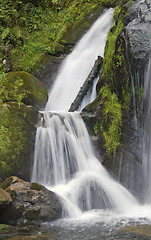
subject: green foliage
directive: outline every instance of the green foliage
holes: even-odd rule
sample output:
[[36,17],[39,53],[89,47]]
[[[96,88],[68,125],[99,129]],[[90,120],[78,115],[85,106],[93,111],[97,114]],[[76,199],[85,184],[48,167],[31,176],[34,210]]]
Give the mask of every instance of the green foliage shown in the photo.
[[19,90],[23,88],[22,87],[24,84],[23,80],[18,78],[14,83],[13,88],[14,88],[14,92],[13,93],[14,97],[19,105],[20,106],[22,102],[22,101],[26,96],[27,95],[26,90],[22,91]]
[[[57,54],[65,50],[65,46],[62,42],[63,36],[73,28],[77,24],[83,20],[87,15],[90,12],[97,8],[98,6],[107,7],[115,6],[118,0],[57,0],[19,0],[15,1],[11,0],[3,0],[0,4],[0,19],[1,23],[0,30],[0,48],[4,53],[2,58],[8,58],[12,64],[15,71],[23,70],[30,72],[34,65],[42,59],[45,54]],[[6,50],[9,46],[9,55]]]
[[[108,82],[109,81],[111,80],[113,83],[114,75],[114,70],[116,66],[114,65],[115,63],[115,53],[116,47],[115,47],[117,39],[117,38],[119,34],[123,28],[123,22],[121,18],[118,22],[116,27],[113,27],[112,31],[110,31],[108,35],[106,48],[105,50],[105,54],[103,62],[103,65],[102,78],[107,78]],[[117,63],[117,64],[121,64],[120,58],[118,62]]]
[[101,123],[97,121],[96,126],[95,124],[94,130],[96,134],[100,133],[103,135],[105,144],[106,151],[109,157],[110,156],[115,155],[117,150],[120,145],[121,128],[122,122],[122,112],[121,105],[118,101],[118,99],[115,93],[111,93],[111,91],[108,85],[104,85],[106,86],[102,87],[99,93],[100,96],[101,94],[101,101],[103,101],[103,107],[102,112],[103,116],[103,120]]
[[124,39],[120,37],[120,34],[123,29],[123,19],[126,13],[126,9],[119,6],[118,5],[115,9],[114,16],[115,25],[112,27],[108,35],[107,42],[105,50],[105,54],[103,62],[101,78],[100,82],[103,82],[103,84],[107,84],[109,85],[111,90],[116,93],[121,104],[123,109],[128,110],[130,102],[130,86],[129,75],[127,69],[125,57],[126,53],[125,52],[125,44]]

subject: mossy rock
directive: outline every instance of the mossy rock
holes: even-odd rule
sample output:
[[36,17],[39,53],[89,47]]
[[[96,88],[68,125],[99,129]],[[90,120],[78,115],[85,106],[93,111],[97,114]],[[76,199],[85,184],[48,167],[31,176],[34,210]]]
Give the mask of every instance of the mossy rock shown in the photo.
[[5,191],[1,188],[0,189],[0,212],[7,206],[12,202],[12,199],[9,193]]
[[0,184],[0,189],[1,187],[4,191],[9,185],[10,187],[11,182],[13,181],[13,177],[10,176],[10,177],[6,179]]
[[8,92],[6,99],[3,96],[3,101],[16,101],[20,100],[20,99],[17,98],[20,96],[22,102],[26,104],[26,105],[30,105],[35,106],[39,109],[40,108],[41,110],[45,106],[48,99],[48,95],[47,90],[43,83],[32,75],[28,73],[23,71],[18,71],[20,72],[10,72],[6,74],[6,79],[3,85],[5,89],[4,95],[6,91],[7,92]]
[[35,182],[31,183],[30,189],[39,191],[44,189],[44,187],[42,185]]
[[11,231],[12,233],[12,229],[13,227],[9,225],[4,224],[0,224],[0,234],[5,234],[10,232]]
[[[24,225],[24,220],[35,221],[50,221],[55,220],[61,217],[62,215],[62,203],[59,197],[54,193],[50,191],[43,186],[37,183],[31,183],[23,180],[15,176],[12,176],[7,179],[4,182],[6,187],[5,191],[2,189],[3,192],[5,192],[9,193],[12,198],[12,203],[0,213],[0,223],[5,224],[9,224],[13,225],[17,223],[19,223],[18,224],[22,222]],[[9,187],[8,183],[10,183]]]
[[16,175],[25,179],[29,179],[29,169],[32,156],[34,149],[34,139],[36,130],[35,125],[37,123],[38,113],[34,107],[23,104],[19,105],[15,102],[11,102],[9,103],[5,103],[0,106],[0,174],[3,179],[11,175]]

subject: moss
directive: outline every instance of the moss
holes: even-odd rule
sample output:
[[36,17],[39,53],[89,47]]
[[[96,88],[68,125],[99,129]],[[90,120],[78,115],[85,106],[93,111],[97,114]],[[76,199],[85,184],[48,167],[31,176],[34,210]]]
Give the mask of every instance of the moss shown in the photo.
[[35,130],[34,125],[37,121],[37,111],[33,107],[29,107],[23,104],[19,107],[17,103],[9,103],[3,104],[0,108],[0,170],[1,176],[6,177],[12,175],[19,175],[19,171],[23,171],[27,173],[27,168],[29,164],[30,157],[30,153],[32,146],[32,132]]
[[39,191],[44,189],[45,188],[41,185],[37,183],[31,183],[30,189]]
[[99,93],[100,96],[101,94],[101,100],[103,101],[102,116],[103,121],[99,122],[98,120],[94,127],[95,133],[98,134],[98,133],[102,134],[104,138],[104,142],[105,146],[108,156],[115,155],[118,147],[120,146],[121,127],[122,123],[122,116],[121,105],[118,101],[118,99],[115,93],[111,93],[111,92],[108,85],[104,85],[106,86],[102,87]]
[[7,233],[12,227],[9,225],[4,224],[0,224],[0,233]]
[[10,72],[6,74],[6,78],[5,79],[1,84],[0,96],[1,102],[10,101],[17,101],[19,104],[24,103],[28,105],[34,105],[40,108],[44,107],[47,101],[48,97],[47,89],[45,87],[42,82],[30,74],[26,72],[20,71],[22,72]]

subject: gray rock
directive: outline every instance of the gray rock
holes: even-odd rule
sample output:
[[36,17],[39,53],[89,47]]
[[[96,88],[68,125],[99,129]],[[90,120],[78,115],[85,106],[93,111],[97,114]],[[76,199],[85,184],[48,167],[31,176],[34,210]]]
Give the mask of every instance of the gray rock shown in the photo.
[[126,33],[127,40],[129,48],[129,50],[133,59],[146,60],[146,58],[150,52],[151,50],[151,13],[150,2],[148,1],[138,1],[132,5],[128,10],[127,14],[125,17],[125,21],[124,21]]

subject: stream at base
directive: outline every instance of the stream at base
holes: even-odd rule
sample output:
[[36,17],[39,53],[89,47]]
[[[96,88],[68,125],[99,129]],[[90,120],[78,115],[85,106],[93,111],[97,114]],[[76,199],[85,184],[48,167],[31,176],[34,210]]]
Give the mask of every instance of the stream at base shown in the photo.
[[[144,218],[142,213],[142,217],[135,216],[131,213],[126,216],[117,212],[112,212],[108,210],[94,210],[84,214],[81,218],[77,219],[62,219],[55,222],[49,223],[43,223],[41,227],[41,233],[48,234],[48,240],[55,240],[130,240],[134,239],[147,240],[151,240],[151,230],[147,230],[151,228],[151,219]],[[147,212],[147,207],[146,210]]]

